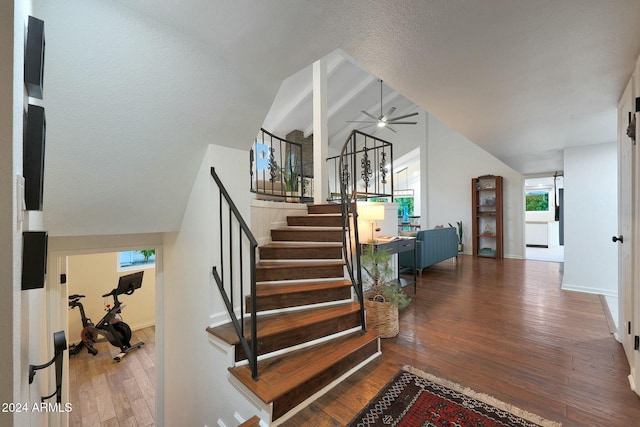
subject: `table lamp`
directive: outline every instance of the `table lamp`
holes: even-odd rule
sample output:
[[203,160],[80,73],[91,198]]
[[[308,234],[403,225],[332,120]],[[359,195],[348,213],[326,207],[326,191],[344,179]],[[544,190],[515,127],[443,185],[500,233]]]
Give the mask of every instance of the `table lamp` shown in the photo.
[[380,220],[384,220],[384,205],[358,205],[358,218],[367,221],[371,221],[371,241],[375,243],[374,235],[375,231],[380,231],[380,227],[376,227],[376,221]]

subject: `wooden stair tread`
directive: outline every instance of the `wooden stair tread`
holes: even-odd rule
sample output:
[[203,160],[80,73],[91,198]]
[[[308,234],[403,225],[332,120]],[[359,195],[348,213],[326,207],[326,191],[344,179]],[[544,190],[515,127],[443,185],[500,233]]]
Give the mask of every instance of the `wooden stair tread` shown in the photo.
[[271,230],[271,237],[272,241],[294,241],[317,242],[342,242],[343,238],[343,231],[341,227],[321,227],[299,226],[288,226]]
[[252,417],[241,424],[237,427],[259,427],[260,425],[260,419],[258,416],[254,416]]
[[309,243],[293,241],[277,241],[259,246],[259,248],[300,248],[304,249],[309,248],[342,248],[342,243],[338,242],[315,242]]
[[[351,290],[352,286],[351,282],[346,280],[333,278],[329,281],[295,282],[291,283],[283,282],[262,282],[256,285],[256,307],[258,312],[268,311],[298,307],[312,307],[318,304],[330,304],[342,303],[353,300]],[[250,313],[252,300],[250,295],[245,296],[246,311]]]
[[256,286],[256,293],[258,297],[264,296],[288,294],[295,292],[299,292],[345,287],[351,287],[352,283],[348,280],[341,280],[343,281],[320,282],[297,283],[291,284],[260,284]]
[[342,216],[334,214],[329,214],[325,215],[316,215],[294,216],[287,216],[287,225],[290,226],[321,227],[342,227]]
[[306,259],[297,261],[289,260],[282,262],[260,262],[256,267],[256,279],[257,283],[307,280],[317,280],[322,278],[333,279],[344,278],[344,261],[337,258],[325,259],[324,254],[323,257],[311,262]]
[[[302,310],[258,316],[258,329],[257,333],[259,339],[270,335],[274,335],[291,329],[308,327],[314,324],[324,320],[359,312],[359,304],[354,302],[325,307],[305,309]],[[228,323],[215,327],[207,327],[207,332],[231,345],[237,345],[240,341],[238,336],[232,323]],[[250,335],[250,319],[246,318],[244,322],[244,332],[247,339]]]
[[291,225],[293,226],[288,226],[277,228],[272,229],[272,231],[296,231],[315,232],[338,231],[342,231],[342,227],[334,226],[325,227],[315,226]]
[[341,205],[336,203],[337,204],[317,204],[308,206],[308,214],[330,214],[341,213]]
[[257,264],[256,269],[266,269],[264,270],[275,269],[305,268],[324,267],[345,266],[344,261],[326,261],[320,260],[312,262],[306,262],[302,261],[298,262],[282,262],[276,263],[272,262],[262,263],[262,262]]
[[280,356],[263,360],[258,363],[259,381],[254,381],[251,376],[251,371],[247,365],[229,368],[231,373],[265,403],[271,403],[288,392],[305,383],[360,348],[377,339],[378,335],[371,331],[363,332],[359,331]]
[[314,242],[316,243],[301,241],[276,241],[259,247],[261,261],[292,260],[294,259],[299,260],[338,259],[342,259],[343,255],[342,243],[338,242]]

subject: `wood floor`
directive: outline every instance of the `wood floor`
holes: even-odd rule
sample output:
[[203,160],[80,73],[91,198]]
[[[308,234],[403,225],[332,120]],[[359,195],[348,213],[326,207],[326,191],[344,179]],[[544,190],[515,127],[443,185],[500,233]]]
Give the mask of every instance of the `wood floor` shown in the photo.
[[506,259],[500,260],[460,256],[457,263],[450,260],[428,268],[419,279],[417,296],[412,296],[412,304],[400,314],[400,334],[394,338],[381,340],[383,355],[285,422],[285,426],[342,426],[349,422],[403,365],[410,365],[492,396],[549,419],[560,422],[565,426],[640,426],[640,398],[630,390],[627,378],[629,367],[621,346],[610,333],[600,297],[594,295],[560,290],[563,263]]
[[70,399],[73,409],[69,415],[69,427],[143,427],[155,425],[155,326],[132,332],[131,344],[142,341],[146,344],[130,353],[118,364],[111,358],[119,353],[118,349],[105,342],[95,344],[100,353],[93,357],[84,350],[69,359]]

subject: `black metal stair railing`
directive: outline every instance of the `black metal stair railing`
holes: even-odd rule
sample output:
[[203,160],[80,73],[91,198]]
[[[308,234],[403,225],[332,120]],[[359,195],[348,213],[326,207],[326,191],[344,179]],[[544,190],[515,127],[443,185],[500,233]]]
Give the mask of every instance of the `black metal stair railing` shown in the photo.
[[[357,191],[354,185],[352,193],[348,193],[348,175],[341,173],[339,177],[340,198],[342,219],[343,249],[343,254],[347,272],[351,281],[357,298],[360,305],[360,315],[362,330],[366,331],[366,326],[360,257],[361,255],[361,247],[359,243],[359,239],[356,200],[357,202]],[[343,145],[339,158],[339,171],[346,171],[355,167],[355,156],[349,154],[349,152],[355,152],[355,138],[350,137]]]
[[[335,172],[334,182],[339,182],[339,198],[341,205],[343,237],[343,253],[347,272],[351,281],[360,305],[360,313],[362,329],[366,330],[363,287],[361,265],[361,246],[359,242],[357,200],[368,200],[374,198],[382,198],[393,202],[393,165],[391,161],[393,157],[392,144],[388,142],[354,129],[343,145],[339,156],[327,159],[328,164],[333,164]],[[359,186],[363,191],[358,191]]]
[[[340,188],[343,184],[348,194],[357,194],[359,200],[385,200],[393,202],[394,175],[393,170],[393,145],[389,142],[357,130],[353,130],[344,145],[340,155],[327,158],[326,161],[329,178],[329,187],[338,187],[337,192],[330,192],[329,200],[341,199]],[[345,160],[340,162],[343,155]]]
[[[257,341],[256,286],[256,250],[258,243],[217,174],[212,166],[211,174],[219,189],[219,193],[220,273],[217,266],[212,267],[212,273],[241,344],[245,352],[251,371],[253,380],[258,380],[257,359]],[[249,275],[248,284],[250,296],[249,319],[250,328],[248,340],[245,331],[245,310],[243,300],[244,296],[247,292],[247,281],[245,277],[245,259],[248,255]],[[223,215],[225,203],[228,209],[227,215],[228,219],[226,233]],[[237,228],[237,238],[234,240],[235,228]],[[245,250],[244,243],[248,243],[248,251]],[[238,258],[234,259],[234,253],[238,253]],[[228,242],[228,250],[223,246]],[[238,300],[234,297],[239,293]],[[226,253],[229,259],[225,259]],[[239,316],[235,311],[239,310]],[[236,309],[235,304],[240,306]]]

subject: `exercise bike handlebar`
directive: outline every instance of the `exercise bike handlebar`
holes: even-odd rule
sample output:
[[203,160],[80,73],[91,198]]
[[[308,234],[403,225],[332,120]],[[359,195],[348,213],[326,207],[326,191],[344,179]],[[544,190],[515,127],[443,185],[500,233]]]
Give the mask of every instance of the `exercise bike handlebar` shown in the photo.
[[114,288],[113,290],[106,294],[102,295],[103,299],[104,298],[111,296],[115,296],[123,294],[129,295],[133,294],[136,288],[134,286],[130,286],[129,288],[125,290],[120,288]]

